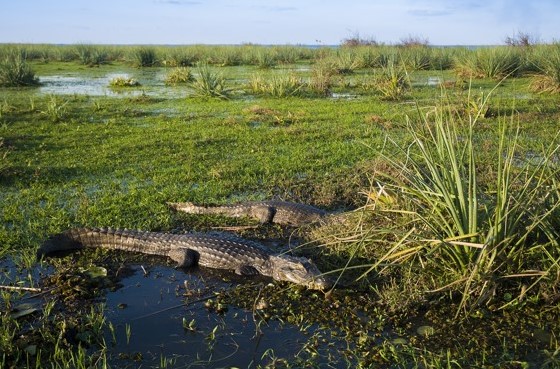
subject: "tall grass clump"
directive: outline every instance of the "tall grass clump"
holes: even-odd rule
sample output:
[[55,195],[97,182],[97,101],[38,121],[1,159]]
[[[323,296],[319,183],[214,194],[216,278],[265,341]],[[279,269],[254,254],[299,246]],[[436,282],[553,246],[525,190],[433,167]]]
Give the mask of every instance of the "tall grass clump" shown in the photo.
[[560,93],[560,42],[552,45],[548,45],[540,47],[534,56],[534,62],[537,72],[531,78],[530,89],[540,93]]
[[23,50],[18,50],[16,51],[12,51],[6,55],[0,63],[0,86],[5,87],[32,86],[39,85],[39,81],[34,72],[27,62],[26,52]]
[[408,74],[404,66],[394,61],[390,61],[386,66],[377,70],[373,78],[373,82],[365,85],[365,89],[372,89],[381,95],[382,99],[395,101],[400,100],[407,94],[411,86]]
[[[502,120],[493,158],[489,164],[477,144],[476,129],[480,113],[472,114],[467,121],[459,120],[450,107],[440,109],[429,115],[419,114],[419,122],[408,122],[408,133],[411,139],[405,146],[393,142],[396,151],[383,157],[386,167],[374,180],[381,190],[375,198],[377,206],[370,208],[376,218],[388,214],[397,218],[408,218],[406,222],[393,220],[385,223],[385,230],[379,243],[372,234],[379,235],[383,225],[378,223],[371,227],[376,230],[359,237],[355,242],[375,242],[386,245],[365,275],[375,270],[380,273],[389,269],[409,272],[408,277],[400,281],[397,288],[410,291],[421,289],[430,293],[444,292],[460,296],[460,307],[466,310],[494,301],[499,304],[520,302],[532,289],[536,297],[544,289],[552,289],[560,275],[560,257],[558,219],[560,204],[558,185],[560,169],[556,161],[559,148],[558,136],[543,148],[537,160],[526,160],[518,139],[519,130],[515,122]],[[383,208],[378,200],[382,198],[391,205]],[[486,178],[480,178],[481,172],[488,173]],[[387,239],[395,240],[387,245]]]
[[139,67],[152,67],[157,65],[158,61],[157,53],[155,48],[151,47],[140,47],[134,48],[131,52],[131,58],[134,66]]
[[514,76],[522,72],[522,68],[524,64],[524,56],[518,48],[506,47],[491,47],[489,48],[480,48],[473,51],[467,50],[457,54],[455,62],[455,67],[457,75],[466,78],[489,78],[500,79],[509,76]]
[[323,62],[319,61],[313,65],[311,72],[311,76],[309,80],[308,87],[311,93],[322,96],[325,96],[329,94],[332,88],[337,82],[337,74],[335,70],[329,62]]
[[173,85],[192,82],[194,81],[194,77],[190,69],[185,67],[177,67],[170,70],[167,74],[165,78],[165,83],[168,85]]
[[254,74],[249,81],[249,88],[252,93],[260,95],[263,95],[280,98],[292,96],[298,96],[303,94],[306,83],[292,73],[281,72],[270,75]]
[[213,98],[228,99],[231,90],[226,87],[226,81],[222,74],[212,71],[207,63],[199,63],[196,68],[196,76],[190,86],[194,89],[193,97]]
[[75,52],[81,64],[89,66],[98,66],[107,63],[109,56],[107,51],[103,48],[99,46],[90,45],[86,44],[79,44],[75,46]]

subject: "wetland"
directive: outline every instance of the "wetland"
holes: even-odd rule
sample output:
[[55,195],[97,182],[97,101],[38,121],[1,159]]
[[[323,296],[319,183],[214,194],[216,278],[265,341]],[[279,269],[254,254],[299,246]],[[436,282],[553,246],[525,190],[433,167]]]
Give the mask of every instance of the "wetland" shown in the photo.
[[[539,57],[560,58],[559,45],[541,45],[534,49],[500,48],[493,57],[508,60],[502,72],[492,76],[466,60],[486,57],[476,50],[390,47],[327,48],[234,46],[151,47],[153,62],[135,57],[135,47],[22,45],[28,66],[33,70],[39,84],[33,87],[0,87],[0,363],[2,367],[103,368],[433,368],[560,368],[559,324],[560,198],[558,155],[560,124],[560,96],[553,89]],[[177,269],[168,259],[123,252],[90,249],[36,260],[35,251],[48,237],[74,227],[105,227],[174,233],[229,232],[260,242],[275,251],[310,257],[335,284],[333,291],[315,291],[261,277],[240,277],[231,272],[203,268]],[[166,202],[190,201],[201,204],[226,204],[269,199],[306,203],[339,214],[341,221],[295,228],[212,215],[183,214],[170,210]],[[1,56],[11,55],[13,45],[0,45]]]

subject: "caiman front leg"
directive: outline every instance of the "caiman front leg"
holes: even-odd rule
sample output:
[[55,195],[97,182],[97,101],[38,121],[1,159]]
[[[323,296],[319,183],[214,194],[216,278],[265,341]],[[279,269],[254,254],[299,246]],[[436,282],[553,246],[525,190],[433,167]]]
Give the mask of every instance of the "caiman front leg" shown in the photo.
[[199,253],[191,249],[183,248],[177,248],[175,249],[171,249],[168,254],[168,257],[177,262],[177,268],[189,268],[194,266],[198,263],[199,257]]

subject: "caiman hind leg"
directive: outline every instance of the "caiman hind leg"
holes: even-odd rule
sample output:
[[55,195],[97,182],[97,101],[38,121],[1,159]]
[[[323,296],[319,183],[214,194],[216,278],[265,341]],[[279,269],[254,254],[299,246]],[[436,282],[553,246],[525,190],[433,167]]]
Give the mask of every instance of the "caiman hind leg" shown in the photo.
[[276,213],[276,208],[266,205],[255,205],[251,207],[250,216],[258,220],[262,224],[273,223],[274,217]]
[[197,265],[199,258],[199,253],[191,249],[181,248],[176,249],[171,249],[168,254],[168,257],[177,262],[177,268],[188,268]]

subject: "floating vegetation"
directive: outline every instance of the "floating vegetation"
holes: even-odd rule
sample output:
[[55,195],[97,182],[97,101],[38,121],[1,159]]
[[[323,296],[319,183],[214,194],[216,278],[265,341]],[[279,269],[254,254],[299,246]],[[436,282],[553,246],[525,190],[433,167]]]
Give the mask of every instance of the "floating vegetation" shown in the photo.
[[140,83],[135,79],[130,77],[122,76],[118,76],[113,78],[109,81],[109,86],[118,88],[123,87],[135,87],[140,86]]

